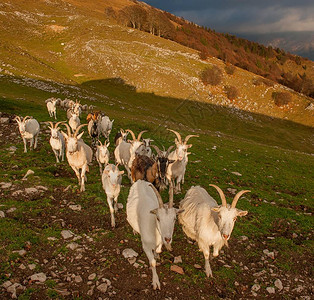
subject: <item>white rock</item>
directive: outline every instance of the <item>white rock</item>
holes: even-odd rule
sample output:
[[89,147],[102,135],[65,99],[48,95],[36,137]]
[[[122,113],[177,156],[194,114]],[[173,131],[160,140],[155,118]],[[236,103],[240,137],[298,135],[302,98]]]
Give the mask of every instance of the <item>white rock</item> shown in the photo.
[[7,281],[3,283],[2,286],[2,287],[6,289],[11,285],[12,285],[12,282],[11,281]]
[[138,255],[138,253],[134,251],[134,250],[130,248],[127,248],[122,251],[122,256],[123,254],[124,258],[128,258],[137,257]]
[[275,292],[275,288],[273,287],[267,287],[266,290],[269,294],[274,294]]
[[15,283],[11,285],[7,288],[7,292],[12,294],[11,297],[13,298],[17,298],[16,293],[18,289],[20,289],[24,290],[26,288],[24,287],[20,284],[19,283]]
[[0,218],[4,218],[5,217],[5,213],[2,211],[0,211]]
[[1,182],[0,185],[2,189],[7,189],[11,187],[12,185],[12,183],[8,182]]
[[74,277],[74,281],[78,283],[82,282],[83,280],[81,276],[78,275]]
[[44,186],[40,185],[37,185],[39,186],[34,187],[40,190],[48,191],[48,188]]
[[251,291],[256,292],[260,289],[260,285],[258,284],[254,284],[251,289]]
[[233,188],[227,188],[227,189],[230,193],[234,195],[235,193],[236,195],[237,190]]
[[29,169],[22,179],[22,180],[26,180],[28,176],[34,174],[34,171],[33,171]]
[[247,241],[248,239],[248,237],[246,236],[240,236],[240,240],[243,241]]
[[9,118],[5,117],[1,117],[0,119],[0,123],[2,124],[6,124],[9,123]]
[[293,238],[297,238],[299,236],[295,233],[293,233],[292,236]]
[[27,253],[26,250],[22,249],[22,250],[11,251],[14,253],[17,253],[21,256],[23,256]]
[[242,174],[238,172],[230,172],[233,174],[237,176],[242,176]]
[[123,209],[123,204],[121,203],[117,203],[118,210],[119,209]]
[[7,149],[7,150],[14,153],[17,149],[15,146],[12,146]]
[[47,278],[45,274],[41,272],[42,273],[37,273],[32,275],[31,277],[30,275],[30,279],[33,281],[45,282]]
[[93,273],[88,276],[88,280],[94,280],[96,277],[96,273]]
[[36,268],[36,264],[29,264],[28,267],[30,270],[34,270]]
[[54,237],[48,237],[47,240],[52,241],[56,241],[58,239]]
[[283,288],[283,285],[280,279],[276,279],[274,283],[275,287],[277,287],[280,292]]
[[81,211],[81,205],[69,205],[69,208],[73,210],[74,211]]
[[68,230],[63,230],[62,232],[61,230],[61,235],[64,239],[68,239],[73,237],[74,234],[70,231]]
[[13,207],[11,208],[6,211],[7,213],[11,213],[15,211],[17,208]]
[[39,190],[33,187],[29,188],[25,188],[25,192],[28,194],[31,194],[39,192],[37,191]]
[[104,293],[106,293],[108,287],[106,283],[103,283],[101,284],[96,288],[101,292]]
[[22,190],[18,190],[14,192],[13,191],[12,196],[15,196],[13,197],[23,194],[23,191]]
[[22,263],[19,267],[19,269],[24,270],[26,269],[26,266],[23,264]]
[[79,246],[80,245],[74,242],[70,243],[65,247],[72,250],[73,250],[77,249]]
[[174,259],[173,263],[175,264],[182,263],[182,259],[181,256],[176,256],[178,257],[174,257]]

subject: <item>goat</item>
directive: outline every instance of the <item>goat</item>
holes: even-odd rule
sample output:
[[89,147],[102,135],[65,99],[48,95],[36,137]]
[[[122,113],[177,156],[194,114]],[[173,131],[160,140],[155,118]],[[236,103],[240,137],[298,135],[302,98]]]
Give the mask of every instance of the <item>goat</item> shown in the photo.
[[75,114],[79,117],[81,114],[81,105],[79,101],[78,103],[77,99],[73,106],[73,110]]
[[114,118],[111,122],[108,116],[104,116],[100,119],[99,128],[100,126],[100,131],[105,138],[108,139],[111,132],[114,120]]
[[24,117],[22,121],[19,116],[17,116],[13,119],[18,123],[20,133],[23,140],[24,146],[24,153],[28,152],[27,151],[27,140],[30,140],[30,150],[33,146],[33,150],[37,148],[37,143],[38,135],[40,130],[40,126],[37,120],[27,116]]
[[[87,181],[87,177],[86,177],[85,173],[89,171],[89,164],[91,163],[93,154],[92,149],[86,144],[84,142],[81,138],[84,133],[84,131],[78,135],[80,129],[87,124],[83,124],[77,127],[74,133],[72,135],[69,125],[63,122],[67,129],[67,133],[61,132],[64,137],[66,144],[66,155],[68,162],[70,166],[74,171],[78,179],[80,187],[81,192],[85,191],[85,181]],[[79,170],[81,169],[81,175]]]
[[188,160],[188,154],[187,150],[192,147],[192,144],[187,144],[188,140],[192,137],[198,137],[198,135],[187,135],[183,143],[180,134],[176,131],[170,129],[166,129],[176,134],[177,138],[175,139],[176,149],[170,153],[168,157],[170,160],[174,160],[174,162],[168,166],[167,170],[167,174],[166,176],[169,182],[172,181],[174,186],[174,183],[176,180],[175,189],[176,194],[181,192],[181,182],[184,183],[184,177]]
[[209,184],[218,191],[223,205],[218,206],[217,202],[209,195],[205,189],[199,186],[194,187],[194,186],[189,189],[184,199],[180,203],[180,208],[185,210],[179,217],[179,221],[182,225],[184,231],[187,236],[193,240],[197,241],[200,249],[203,253],[205,258],[205,272],[207,277],[212,276],[211,268],[209,263],[210,251],[210,247],[213,246],[213,256],[217,257],[221,248],[226,244],[230,237],[237,217],[241,217],[247,215],[248,211],[243,211],[236,208],[237,202],[242,195],[251,191],[243,190],[236,194],[232,202],[231,206],[227,204],[225,196],[222,190],[217,185]]
[[97,162],[98,162],[100,170],[100,175],[102,175],[102,165],[106,166],[109,162],[109,152],[108,148],[110,144],[111,143],[106,143],[106,141],[103,145],[100,140],[98,140],[99,144],[100,145],[96,145],[96,154],[95,154]]
[[119,143],[116,147],[114,153],[117,164],[118,163],[124,166],[127,171],[129,179],[130,179],[132,183],[131,171],[132,163],[135,158],[135,153],[138,148],[138,147],[142,145],[142,143],[140,140],[142,134],[147,131],[141,131],[138,136],[136,140],[136,138],[132,130],[127,129],[126,132],[130,132],[132,136],[133,140],[128,142],[125,141],[121,139]]
[[153,290],[161,288],[158,276],[156,270],[156,261],[155,259],[161,251],[163,244],[169,252],[172,250],[171,245],[175,222],[177,214],[183,211],[173,207],[173,193],[169,193],[169,202],[168,206],[164,204],[160,195],[156,189],[152,184],[142,180],[139,180],[133,184],[128,195],[126,211],[127,213],[127,220],[135,232],[139,233],[141,237],[142,245],[144,251],[149,261],[152,271],[152,280]]
[[87,115],[88,127],[88,132],[90,136],[92,139],[92,146],[94,147],[96,143],[96,139],[98,139],[100,134],[99,122],[100,112],[96,112],[92,114],[91,113]]
[[119,129],[121,130],[115,135],[115,139],[114,140],[115,146],[119,146],[118,145],[122,140],[126,141],[126,138],[129,132],[125,132],[123,129]]
[[147,156],[145,155],[136,155],[135,159],[133,160],[131,170],[131,174],[133,182],[135,182],[138,180],[145,180],[149,182],[154,183],[157,177],[157,162],[156,162]]
[[[122,175],[125,171],[119,171],[118,166],[119,165],[108,164],[105,168],[102,174],[102,185],[105,192],[107,196],[107,201],[109,206],[111,217],[111,226],[115,228],[115,218],[114,213],[118,212],[117,202],[120,191],[122,179]],[[113,200],[114,202],[114,207],[113,204]]]
[[146,139],[143,139],[143,144],[137,149],[136,154],[140,155],[144,155],[149,157],[150,158],[152,157],[151,142],[155,141],[149,138]]
[[55,117],[53,118],[57,119],[56,114],[56,105],[58,100],[54,98],[52,98],[51,101],[47,102],[46,107],[47,105],[48,112],[50,117]]
[[58,125],[63,122],[58,122],[54,125],[51,121],[47,122],[50,126],[48,126],[51,131],[50,144],[54,153],[56,158],[56,162],[58,163],[60,162],[59,158],[62,158],[62,161],[64,161],[65,143],[64,138],[59,129]]
[[73,132],[80,126],[80,120],[78,116],[74,113],[71,113],[71,116],[69,120],[69,124]]
[[157,164],[157,177],[155,186],[156,186],[159,191],[161,191],[165,189],[167,185],[167,182],[166,173],[169,165],[175,162],[174,160],[170,160],[168,157],[170,153],[170,152],[174,146],[170,146],[166,152],[164,146],[162,152],[156,145],[152,145],[152,147],[156,150],[157,154],[156,160]]

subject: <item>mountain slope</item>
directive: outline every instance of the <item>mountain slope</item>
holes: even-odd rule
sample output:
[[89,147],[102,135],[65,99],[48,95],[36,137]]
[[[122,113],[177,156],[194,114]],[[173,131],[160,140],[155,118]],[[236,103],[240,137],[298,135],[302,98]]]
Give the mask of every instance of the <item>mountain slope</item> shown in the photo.
[[[0,59],[2,67],[1,73],[56,81],[58,82],[75,84],[93,80],[111,78],[121,78],[128,84],[133,86],[140,92],[152,92],[159,95],[200,101],[291,120],[308,125],[313,125],[312,111],[307,109],[312,100],[281,85],[266,86],[263,82],[258,86],[253,84],[259,77],[238,67],[233,75],[228,75],[225,71],[225,63],[217,58],[209,58],[205,61],[200,59],[197,51],[183,46],[179,44],[142,31],[118,25],[102,13],[106,5],[119,8],[135,2],[120,0],[101,2],[104,6],[98,6],[98,1],[87,2],[74,0],[64,1],[11,1],[0,4],[0,26],[1,30]],[[214,66],[219,67],[223,73],[223,82],[216,86],[205,86],[199,78],[201,70]],[[276,106],[272,98],[272,92],[289,92],[292,96],[292,100],[288,105],[281,107]],[[238,97],[232,101],[228,99],[226,92],[226,86],[235,86],[238,90]]]

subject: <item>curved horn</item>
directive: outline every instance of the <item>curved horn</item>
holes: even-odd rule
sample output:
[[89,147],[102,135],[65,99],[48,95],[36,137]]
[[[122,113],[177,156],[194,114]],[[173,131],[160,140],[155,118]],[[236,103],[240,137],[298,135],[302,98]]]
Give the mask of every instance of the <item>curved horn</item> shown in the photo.
[[173,132],[173,134],[174,132],[177,137],[180,144],[182,144],[182,139],[180,134],[176,131],[169,129],[166,130]]
[[54,128],[57,129],[58,129],[58,125],[66,121],[60,121],[56,123]]
[[237,203],[239,199],[244,193],[251,192],[250,190],[243,190],[239,192],[238,192],[235,196],[232,202],[231,207],[231,208],[235,208]]
[[150,184],[149,184],[152,188],[157,197],[159,204],[159,208],[162,208],[164,204],[162,199],[160,195],[154,185]]
[[141,131],[138,135],[137,141],[138,140],[139,141],[143,133],[147,132],[147,130],[143,130],[145,131]]
[[71,130],[68,124],[63,122],[62,121],[62,125],[65,125],[67,129],[67,133],[69,137],[72,136]]
[[50,125],[51,128],[54,128],[53,122],[49,121],[45,122],[45,123]]
[[131,133],[133,139],[135,142],[136,138],[135,135],[133,131],[129,129],[128,129],[125,131]]
[[100,139],[97,140],[101,147],[103,145]]
[[167,150],[165,158],[166,157],[167,158],[169,156],[170,152],[174,146],[172,144]]
[[26,116],[23,118],[23,122],[25,122],[28,118],[32,118],[30,116]]
[[222,190],[217,186],[213,184],[208,184],[211,186],[215,188],[216,188],[216,189],[219,193],[220,197],[222,201],[222,206],[227,207],[227,204],[225,196]]
[[161,151],[158,147],[159,146],[153,145],[152,146],[156,151],[159,156],[162,156],[162,152]]
[[186,144],[191,137],[199,137],[199,135],[190,135],[186,136],[186,137],[184,141],[184,144]]
[[89,125],[87,124],[82,124],[78,126],[75,131],[73,136],[76,137],[78,135],[79,131],[82,127]]
[[16,116],[14,119],[15,121],[22,122],[20,116]]

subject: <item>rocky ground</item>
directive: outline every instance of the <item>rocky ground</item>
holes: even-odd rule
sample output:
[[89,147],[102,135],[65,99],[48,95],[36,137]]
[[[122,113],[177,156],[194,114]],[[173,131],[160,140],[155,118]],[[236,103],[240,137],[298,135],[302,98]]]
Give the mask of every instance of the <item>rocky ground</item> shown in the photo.
[[[65,186],[55,186],[36,178],[36,172],[29,171],[23,181],[19,175],[14,176],[14,165],[0,159],[0,169],[13,175],[4,176],[0,181],[0,223],[13,224],[18,223],[35,233],[34,237],[24,242],[20,249],[12,249],[10,240],[5,238],[5,231],[10,229],[1,225],[0,240],[1,253],[5,253],[0,258],[0,299],[18,298],[23,299],[157,299],[252,299],[311,299],[313,295],[312,267],[308,251],[286,259],[295,262],[293,269],[287,270],[278,261],[282,254],[272,246],[272,241],[285,234],[300,241],[306,238],[294,232],[290,222],[283,219],[274,229],[273,235],[260,238],[244,236],[232,236],[229,244],[231,248],[224,248],[220,255],[211,262],[214,278],[206,278],[203,269],[203,259],[197,245],[185,238],[181,229],[178,225],[174,235],[173,252],[162,252],[157,269],[162,287],[161,291],[153,291],[151,287],[151,272],[147,265],[147,259],[142,249],[139,236],[134,236],[132,231],[126,220],[125,208],[121,202],[117,218],[117,228],[110,229],[110,216],[107,209],[101,211],[100,207],[106,207],[105,201],[99,197],[89,197],[88,202],[82,200],[82,196],[75,185]],[[16,153],[22,146],[16,125],[10,115],[2,114],[0,120],[0,141],[1,149],[11,153],[13,159],[18,160]],[[55,177],[74,177],[65,163],[57,166]],[[36,212],[31,203],[39,203],[44,199],[46,205],[39,206]],[[19,145],[12,146],[17,140]]]

